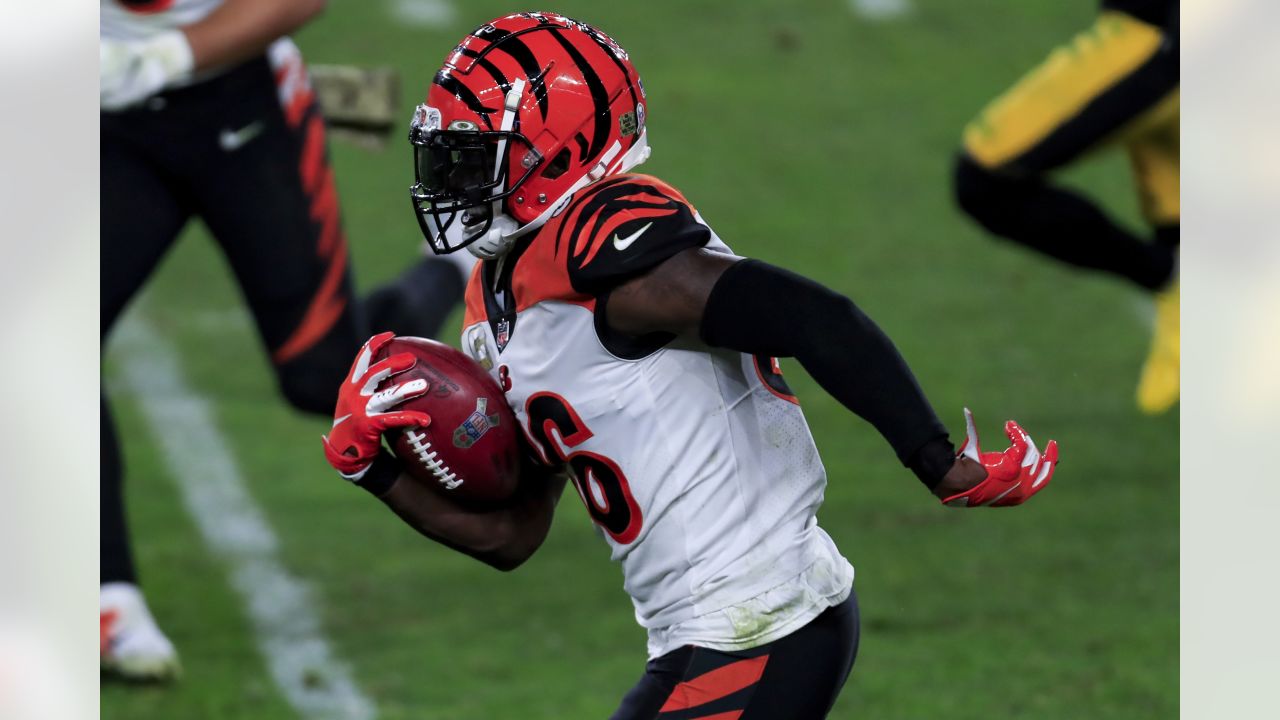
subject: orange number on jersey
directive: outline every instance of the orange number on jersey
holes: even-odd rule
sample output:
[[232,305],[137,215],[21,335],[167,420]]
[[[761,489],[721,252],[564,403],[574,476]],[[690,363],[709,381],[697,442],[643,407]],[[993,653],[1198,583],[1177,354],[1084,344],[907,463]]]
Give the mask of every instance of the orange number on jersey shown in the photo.
[[780,364],[778,358],[764,355],[754,355],[753,359],[758,378],[767,390],[776,396],[789,402],[799,405],[799,401],[791,390],[783,377]]
[[574,484],[594,521],[599,525],[618,543],[627,544],[635,540],[642,526],[642,513],[632,494],[625,475],[616,463],[603,455],[588,451],[565,452],[560,444],[571,449],[591,438],[593,434],[565,399],[551,392],[538,392],[529,397],[526,406],[531,443],[544,463],[552,466],[554,458],[570,466]]

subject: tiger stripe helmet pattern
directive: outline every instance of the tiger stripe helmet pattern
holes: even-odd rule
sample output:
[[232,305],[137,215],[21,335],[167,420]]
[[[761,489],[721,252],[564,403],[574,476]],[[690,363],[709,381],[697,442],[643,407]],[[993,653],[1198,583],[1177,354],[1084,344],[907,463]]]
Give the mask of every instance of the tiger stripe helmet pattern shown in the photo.
[[466,246],[483,259],[502,255],[518,237],[541,226],[573,192],[597,180],[629,170],[648,158],[645,96],[641,81],[625,50],[608,35],[584,23],[553,13],[523,12],[499,18],[474,30],[452,51],[433,80],[425,102],[418,107],[410,127],[417,177],[410,193],[423,231],[436,253],[447,253]]

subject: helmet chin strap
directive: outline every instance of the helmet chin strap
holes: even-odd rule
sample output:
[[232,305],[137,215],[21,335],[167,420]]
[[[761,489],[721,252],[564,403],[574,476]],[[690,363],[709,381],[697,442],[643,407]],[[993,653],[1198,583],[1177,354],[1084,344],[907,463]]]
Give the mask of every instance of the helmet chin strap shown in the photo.
[[[635,144],[625,153],[620,155],[621,143],[616,141],[604,154],[596,165],[531,222],[523,226],[518,225],[515,220],[501,211],[501,202],[494,202],[491,226],[484,237],[468,245],[467,249],[475,256],[487,260],[495,259],[506,253],[517,239],[539,228],[563,208],[564,201],[582,188],[605,177],[626,172],[646,161],[651,156],[651,149],[647,141],[647,129],[643,129]],[[507,130],[514,119],[512,94],[516,91],[518,85],[514,84],[507,96],[507,109],[504,115],[502,127]],[[499,163],[502,157],[506,142],[504,137],[499,146]],[[518,79],[519,87],[523,88],[523,79]],[[518,107],[519,98],[518,94],[514,100]],[[495,167],[495,177],[499,169]]]
[[489,228],[483,236],[467,245],[466,249],[477,258],[484,260],[493,260],[506,254],[519,236],[517,232],[519,227],[515,220],[504,214],[493,217]]
[[[517,236],[512,233],[519,227],[515,221],[503,212],[503,200],[492,201],[490,226],[483,237],[467,246],[468,250],[477,257],[483,259],[494,259],[506,253],[510,248]],[[504,112],[500,126],[501,131],[508,132],[513,129],[516,116],[526,85],[525,78],[516,78],[505,97]],[[498,142],[493,175],[495,180],[500,179],[507,160],[507,139],[505,135]],[[505,181],[495,186],[492,194],[499,195],[505,190]]]
[[621,145],[618,141],[603,155],[601,160],[586,174],[577,181],[542,213],[529,223],[514,230],[510,238],[514,240],[541,227],[552,217],[563,209],[564,202],[582,188],[605,177],[626,172],[644,162],[650,157],[651,149],[647,142],[647,130],[642,130],[637,142],[625,153],[619,157]]

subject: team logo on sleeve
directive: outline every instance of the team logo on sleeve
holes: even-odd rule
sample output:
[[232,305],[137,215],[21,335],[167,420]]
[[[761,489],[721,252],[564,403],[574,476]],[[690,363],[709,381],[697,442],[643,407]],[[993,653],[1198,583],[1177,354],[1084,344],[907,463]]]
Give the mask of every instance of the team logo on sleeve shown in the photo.
[[488,347],[482,326],[477,325],[470,332],[470,337],[471,357],[486,370],[492,370],[494,365],[489,353]]
[[500,425],[500,416],[496,413],[491,415],[487,414],[488,398],[481,397],[476,400],[476,410],[453,432],[453,444],[457,447],[464,449],[470,448],[491,428]]

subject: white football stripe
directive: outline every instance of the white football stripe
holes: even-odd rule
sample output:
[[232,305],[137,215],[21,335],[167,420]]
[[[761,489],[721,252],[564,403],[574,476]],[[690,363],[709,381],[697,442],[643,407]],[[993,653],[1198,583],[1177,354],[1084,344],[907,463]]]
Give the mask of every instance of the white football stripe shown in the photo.
[[322,633],[314,602],[309,589],[283,566],[277,556],[278,542],[265,517],[247,491],[239,468],[207,400],[188,387],[172,345],[141,320],[129,318],[119,326],[116,339],[126,386],[132,394],[163,453],[187,509],[211,550],[227,564],[233,585],[243,601],[256,632],[256,639],[272,676],[288,702],[302,717],[362,720],[376,716],[376,708],[355,684],[346,665],[336,658]]
[[910,0],[849,0],[849,7],[858,16],[866,19],[879,21],[896,19],[905,15],[914,10]]
[[[364,386],[361,390],[360,394],[365,397],[369,397],[374,395],[378,386],[387,378],[392,375],[392,368],[386,367],[370,375],[369,375]],[[353,377],[364,377],[364,373],[357,375],[353,375]]]
[[1033,440],[1028,435],[1027,439],[1028,447],[1021,466],[1025,468],[1029,468],[1035,466],[1040,460],[1041,454]]
[[1039,487],[1046,479],[1053,468],[1053,463],[1045,462],[1040,469],[1040,470],[1032,485],[1033,488]]
[[1021,481],[1019,481],[998,495],[992,498],[985,503],[982,504],[985,506],[990,506],[1001,500],[1007,495],[1020,486]]
[[981,463],[980,452],[981,454],[976,426],[973,416],[969,408],[964,407],[964,415],[966,427],[966,441],[962,449],[962,454],[976,462]]
[[455,15],[452,5],[446,0],[391,0],[391,11],[394,18],[406,24],[422,27],[444,27],[453,22]]

